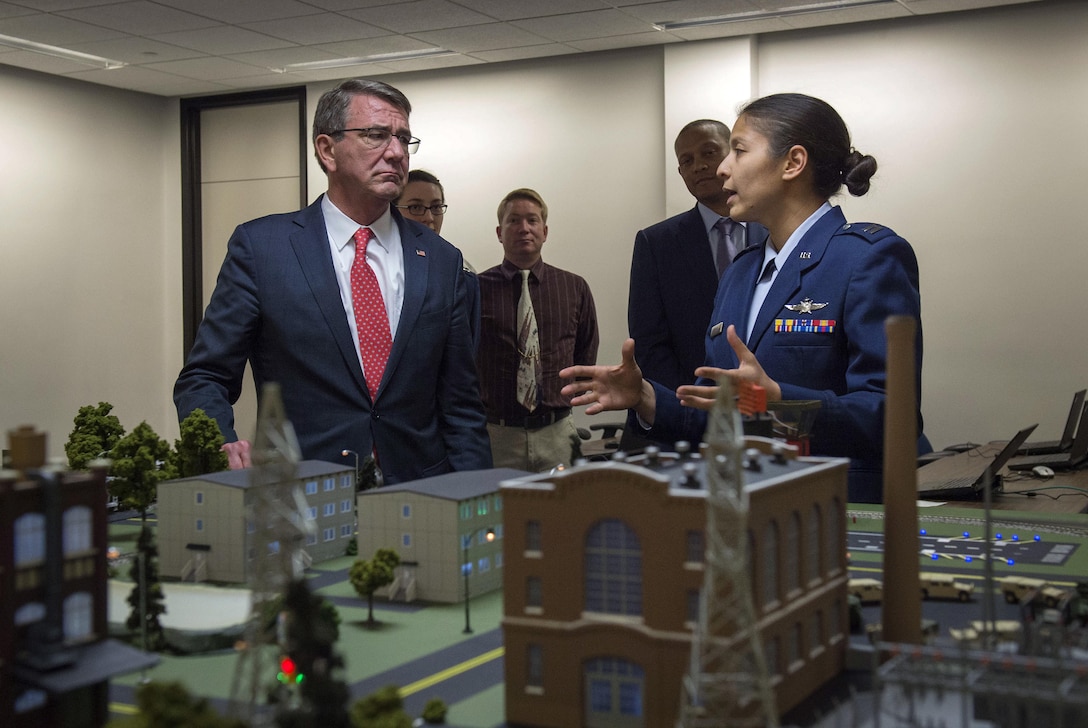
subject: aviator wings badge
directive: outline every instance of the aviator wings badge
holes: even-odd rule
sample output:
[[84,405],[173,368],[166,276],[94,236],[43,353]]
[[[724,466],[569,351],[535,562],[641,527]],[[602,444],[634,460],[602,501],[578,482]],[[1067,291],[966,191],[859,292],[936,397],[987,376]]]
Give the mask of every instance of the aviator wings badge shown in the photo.
[[829,305],[828,303],[815,303],[811,297],[807,297],[797,304],[786,304],[784,307],[793,312],[803,314],[811,314]]

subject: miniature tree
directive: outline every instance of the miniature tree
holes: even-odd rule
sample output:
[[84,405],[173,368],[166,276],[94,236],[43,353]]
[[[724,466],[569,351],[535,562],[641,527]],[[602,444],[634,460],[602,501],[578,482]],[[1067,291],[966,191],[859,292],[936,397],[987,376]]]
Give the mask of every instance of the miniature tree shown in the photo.
[[87,405],[80,408],[74,419],[74,427],[65,446],[65,450],[69,463],[69,468],[73,470],[83,470],[91,460],[107,456],[125,432],[117,416],[110,414],[114,406],[106,402],[100,402],[97,406]]
[[180,439],[175,441],[174,450],[171,455],[171,461],[176,477],[183,478],[197,476],[227,470],[229,465],[227,455],[221,449],[225,440],[215,420],[207,416],[203,410],[198,408],[193,410],[180,424]]
[[133,562],[129,573],[135,585],[126,600],[132,609],[125,625],[131,630],[143,636],[146,628],[146,640],[142,645],[145,650],[160,651],[166,647],[165,633],[159,619],[166,611],[162,586],[159,580],[158,561],[158,552],[151,529],[146,525],[142,528],[137,544],[138,558]]
[[356,728],[411,728],[412,724],[411,717],[403,710],[403,701],[396,685],[389,685],[356,702],[352,707],[351,714],[351,723]]
[[151,682],[137,687],[136,694],[137,714],[114,720],[106,724],[107,728],[191,728],[195,726],[202,728],[247,728],[244,721],[222,717],[215,711],[206,698],[194,698],[185,686],[178,682]]
[[367,625],[377,624],[373,614],[373,595],[376,590],[390,584],[394,581],[394,571],[400,562],[400,558],[396,551],[389,549],[379,549],[370,561],[358,559],[352,566],[349,573],[350,580],[357,593],[368,600],[368,614]]
[[348,728],[350,723],[347,711],[349,688],[340,676],[345,663],[334,647],[338,634],[337,622],[329,618],[329,613],[324,607],[325,599],[311,593],[304,579],[298,579],[289,585],[283,599],[283,610],[285,614],[283,640],[281,647],[300,680],[296,679],[301,701],[282,704],[276,715],[276,724],[281,728],[308,728],[315,725],[324,728]]
[[132,432],[118,441],[109,455],[113,461],[111,472],[114,477],[110,491],[126,505],[140,511],[142,523],[146,526],[146,512],[156,499],[158,484],[172,476],[173,472],[167,460],[170,453],[169,444],[160,438],[145,421],[140,423]]
[[424,707],[421,717],[426,724],[444,724],[448,710],[446,703],[441,698],[433,697],[428,700]]
[[[271,641],[277,641],[276,632],[278,628],[279,615],[285,611],[285,595],[280,594],[264,602],[260,609],[262,623]],[[325,625],[324,629],[331,631],[331,638],[333,642],[338,641],[341,618],[339,612],[334,604],[327,599],[317,597],[319,602],[318,611],[318,618]]]

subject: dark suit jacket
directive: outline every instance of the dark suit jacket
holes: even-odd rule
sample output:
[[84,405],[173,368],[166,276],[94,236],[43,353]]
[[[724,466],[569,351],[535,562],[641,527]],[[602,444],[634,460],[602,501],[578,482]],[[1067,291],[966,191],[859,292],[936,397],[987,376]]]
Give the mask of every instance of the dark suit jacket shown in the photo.
[[[921,321],[918,264],[910,244],[887,228],[865,223],[847,224],[840,208],[834,207],[809,230],[775,279],[747,342],[768,375],[781,385],[783,400],[818,400],[822,403],[815,420],[810,444],[813,455],[851,457],[850,496],[852,503],[881,500],[886,361],[885,319],[892,315],[909,315]],[[723,277],[705,341],[707,365],[734,369],[738,362],[723,330],[733,323],[743,339],[753,292],[763,265],[763,245],[740,253]],[[705,412],[681,407],[672,392],[657,386],[657,411],[652,435],[671,442],[681,438],[699,442],[705,428]],[[808,299],[823,306],[808,314],[785,308]],[[916,346],[919,398],[923,335],[919,323]],[[832,322],[821,331],[784,329],[806,328],[811,321]],[[929,449],[923,434],[919,450]],[[919,403],[918,432],[923,431]]]
[[[645,377],[674,390],[680,385],[695,382],[694,370],[703,363],[705,351],[704,339],[719,281],[703,220],[697,207],[637,232],[635,239],[631,267],[628,314],[629,334],[636,342],[636,359]],[[767,238],[767,230],[758,224],[747,224],[747,245],[761,245]]]
[[408,223],[393,209],[404,249],[405,289],[401,321],[375,402],[370,399],[342,303],[319,200],[299,212],[264,217],[238,226],[229,242],[227,256],[189,358],[175,385],[174,397],[180,419],[199,407],[216,420],[228,441],[236,440],[232,407],[239,395],[246,360],[251,362],[258,393],[265,382],[279,382],[286,412],[296,431],[303,458],[342,462],[341,449],[351,449],[365,456],[376,450],[385,482],[396,483],[458,470],[487,469],[492,463],[484,413],[479,394],[470,324],[469,277],[463,274],[461,252],[425,227]]

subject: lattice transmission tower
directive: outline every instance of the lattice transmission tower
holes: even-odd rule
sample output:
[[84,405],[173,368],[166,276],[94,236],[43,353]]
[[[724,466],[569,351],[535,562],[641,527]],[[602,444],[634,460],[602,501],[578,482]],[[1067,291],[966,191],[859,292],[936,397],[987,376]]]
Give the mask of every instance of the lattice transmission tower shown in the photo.
[[719,388],[716,403],[709,415],[704,448],[705,476],[707,487],[706,566],[700,602],[700,615],[692,643],[691,664],[682,688],[679,728],[777,728],[778,718],[757,623],[749,574],[748,533],[747,524],[748,502],[743,473],[743,426],[735,405],[732,384],[726,379]]
[[274,683],[279,656],[276,631],[268,629],[268,615],[263,608],[267,602],[282,595],[288,583],[301,577],[305,566],[303,545],[306,535],[314,530],[313,522],[307,519],[307,502],[295,475],[301,452],[292,426],[286,417],[278,384],[268,383],[263,387],[251,460],[249,493],[251,500],[248,516],[255,529],[249,540],[251,558],[247,569],[251,596],[251,610],[232,682],[231,712],[254,726],[269,724],[272,716],[269,711],[261,709],[262,699]]

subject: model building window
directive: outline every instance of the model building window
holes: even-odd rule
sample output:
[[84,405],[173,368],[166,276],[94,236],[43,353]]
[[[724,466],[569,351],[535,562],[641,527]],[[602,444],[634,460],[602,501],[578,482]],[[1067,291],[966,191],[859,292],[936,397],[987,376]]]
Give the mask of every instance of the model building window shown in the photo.
[[502,510],[502,495],[494,495],[494,509],[497,513]]
[[800,514],[794,510],[789,519],[787,529],[785,549],[785,576],[786,590],[788,594],[800,589],[801,583],[801,555],[800,551],[801,545],[801,523]]
[[353,526],[350,524],[344,524],[340,526],[340,537],[342,538],[351,537],[353,534]]
[[411,518],[411,504],[402,504],[402,518],[406,519]]
[[306,481],[305,488],[305,493],[308,495],[313,495],[317,493],[317,481]]
[[316,505],[312,507],[308,507],[306,516],[307,520],[316,520],[317,516],[317,510]]
[[460,506],[460,516],[461,520],[469,520],[472,516],[472,507],[471,503],[467,502],[463,502]]
[[15,520],[14,565],[18,567],[28,564],[43,561],[45,554],[45,519],[43,515],[38,513],[27,513]]
[[406,548],[410,548],[412,544],[411,539],[411,534],[405,532],[402,536],[402,547]]
[[92,545],[92,513],[90,508],[86,506],[76,506],[65,510],[63,517],[63,551],[66,556],[91,549]]
[[503,564],[503,555],[501,551],[495,554],[495,568],[502,568]]
[[323,515],[326,517],[330,516],[334,516],[336,512],[336,507],[335,503],[325,503],[323,510]]
[[823,644],[823,615],[822,610],[817,610],[811,615],[810,626],[810,654],[818,652],[821,648]]
[[695,564],[704,563],[705,557],[705,539],[702,531],[696,530],[688,530],[686,537],[687,549],[686,562]]
[[311,533],[306,535],[306,545],[311,546],[317,544],[318,540],[316,533]]
[[195,530],[199,532],[204,530],[203,529],[203,525],[204,527],[203,520],[201,519],[196,519],[195,526]]
[[820,507],[814,503],[810,512],[808,529],[806,534],[807,538],[806,561],[808,566],[807,575],[810,582],[818,580],[821,574],[822,555],[821,550],[822,521]]
[[838,571],[839,560],[845,557],[845,548],[842,543],[841,524],[841,505],[837,498],[833,500],[827,514],[827,537],[826,542],[828,546],[825,552],[825,573],[831,574]]
[[14,626],[19,627],[34,623],[43,620],[46,615],[46,610],[44,604],[37,602],[31,602],[24,605],[14,612]]
[[335,540],[335,528],[324,528],[323,531],[323,538],[326,542],[330,541]]
[[340,479],[341,484],[341,488],[350,488],[352,485],[352,475],[342,475]]
[[64,601],[63,609],[64,615],[64,637],[67,642],[80,641],[92,634],[93,616],[93,600],[91,594],[86,592],[77,592],[67,597]]
[[526,539],[525,550],[531,552],[542,552],[542,544],[541,523],[535,520],[531,520],[526,523],[525,535]]
[[538,608],[542,607],[542,582],[540,577],[534,576],[528,576],[526,583],[526,606],[532,608]]
[[686,622],[693,624],[698,624],[700,616],[700,590],[694,589],[687,591],[686,600]]
[[479,571],[481,574],[490,571],[490,557],[483,557],[479,559],[478,564]]
[[480,498],[477,502],[477,515],[486,515],[488,512],[488,504],[486,498]]
[[[639,665],[617,658],[599,658],[585,663],[585,681],[589,690],[589,706],[590,720],[585,721],[597,725],[629,725],[630,718],[643,716],[644,671]],[[602,716],[609,716],[613,719],[602,721]]]
[[348,513],[352,511],[352,502],[349,498],[341,501],[341,505],[340,510],[341,513]]
[[543,688],[543,649],[541,645],[535,644],[527,644],[526,661],[526,683],[527,687],[538,688]]
[[763,604],[768,605],[777,602],[779,593],[779,580],[778,564],[779,540],[777,524],[773,520],[767,524],[764,532],[761,564],[763,577]]
[[195,504],[199,505],[203,504],[204,500],[204,493],[198,490],[195,494]]
[[331,477],[324,479],[324,490],[326,492],[335,490],[335,479]]
[[621,520],[607,519],[599,522],[591,529],[586,540],[585,559],[585,610],[592,612],[638,616],[642,613],[642,591],[641,548],[636,533]]

